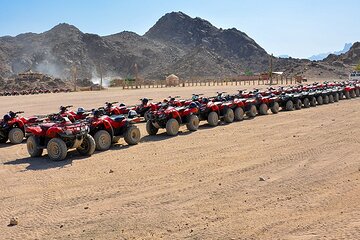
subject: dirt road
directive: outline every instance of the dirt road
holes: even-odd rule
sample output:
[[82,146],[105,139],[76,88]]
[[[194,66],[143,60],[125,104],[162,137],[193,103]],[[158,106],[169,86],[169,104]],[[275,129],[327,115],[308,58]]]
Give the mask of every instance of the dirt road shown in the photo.
[[[143,124],[139,125],[143,136],[140,144],[129,147],[122,140],[107,152],[98,152],[90,158],[81,158],[73,151],[67,161],[52,162],[45,157],[32,159],[28,157],[25,144],[14,146],[6,144],[0,146],[0,239],[208,239],[360,239],[360,158],[358,152],[360,145],[360,98],[298,111],[280,113],[211,128],[204,123],[197,132],[189,133],[184,126],[178,137],[167,137],[162,130],[158,136],[148,137]],[[192,88],[150,89],[129,91],[113,90],[105,92],[60,94],[18,97],[1,97],[0,108],[3,112],[10,110],[25,110],[29,114],[54,112],[60,105],[70,104],[87,107],[97,106],[108,100],[118,100],[133,104],[142,96],[161,98],[171,95],[188,96],[195,91],[207,94],[213,93],[219,88],[205,87]],[[19,225],[12,227],[7,226],[11,217],[18,217]],[[220,90],[235,91],[235,87],[224,88]]]

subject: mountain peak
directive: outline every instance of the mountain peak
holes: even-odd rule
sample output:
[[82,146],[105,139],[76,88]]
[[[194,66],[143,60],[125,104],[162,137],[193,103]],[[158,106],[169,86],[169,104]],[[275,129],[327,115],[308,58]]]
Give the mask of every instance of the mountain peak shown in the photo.
[[55,26],[47,32],[58,33],[75,33],[80,34],[82,33],[79,29],[74,26],[67,23],[61,23]]

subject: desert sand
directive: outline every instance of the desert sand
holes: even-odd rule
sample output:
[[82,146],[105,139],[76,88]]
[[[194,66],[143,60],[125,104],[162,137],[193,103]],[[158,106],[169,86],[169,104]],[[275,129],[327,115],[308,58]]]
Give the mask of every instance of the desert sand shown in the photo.
[[[29,158],[25,143],[18,145],[0,145],[0,239],[230,239],[360,239],[360,158],[358,152],[360,145],[360,98],[308,109],[265,116],[210,128],[204,121],[198,131],[189,133],[183,126],[178,137],[168,137],[162,129],[159,135],[150,137],[146,133],[144,124],[139,125],[142,135],[139,145],[128,147],[122,139],[108,151],[95,153],[91,158],[82,158],[75,152],[71,152],[67,160],[53,163],[45,156],[41,158]],[[55,112],[60,105],[70,104],[87,108],[100,107],[104,101],[117,101],[135,104],[140,97],[146,96],[159,100],[169,95],[179,95],[186,98],[195,92],[211,95],[218,90],[234,92],[239,86],[205,87],[127,90],[115,89],[99,92],[85,92],[13,97],[0,97],[0,109],[2,113],[11,110],[25,110],[27,115]],[[19,225],[11,227],[7,226],[11,217],[18,217]]]

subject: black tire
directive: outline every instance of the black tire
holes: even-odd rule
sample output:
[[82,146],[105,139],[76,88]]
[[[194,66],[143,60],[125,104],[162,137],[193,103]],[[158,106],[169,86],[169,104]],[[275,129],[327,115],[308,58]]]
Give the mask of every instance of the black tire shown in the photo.
[[356,98],[356,95],[355,90],[351,90],[350,94],[351,98]]
[[[0,136],[0,143],[6,143],[8,140],[8,136]],[[4,133],[3,135],[5,135]]]
[[334,96],[334,102],[338,102],[340,99],[339,93],[335,93]]
[[207,119],[209,125],[212,126],[216,126],[218,125],[219,117],[217,113],[215,112],[210,112]]
[[113,140],[110,134],[110,133],[105,130],[99,130],[99,131],[95,133],[94,137],[96,145],[96,150],[100,151],[104,151],[109,149],[111,147],[112,141]]
[[124,138],[125,142],[129,145],[135,145],[139,143],[141,136],[139,128],[135,126],[130,126],[126,131],[124,135]]
[[24,132],[19,128],[14,128],[10,130],[8,137],[11,143],[14,144],[20,144],[24,139]]
[[239,107],[237,107],[234,112],[234,120],[238,121],[242,121],[244,118],[244,113],[245,115],[243,108]]
[[274,114],[277,114],[279,112],[280,108],[280,106],[278,102],[274,102],[270,109],[272,110],[270,111]]
[[326,94],[323,98],[323,104],[328,104],[329,102],[329,96],[327,95]]
[[67,151],[68,151],[67,147],[65,143],[62,139],[58,138],[54,138],[50,140],[47,145],[47,150],[49,158],[54,161],[60,161],[65,159],[67,155]]
[[308,98],[304,98],[303,100],[303,104],[304,108],[310,108],[310,100]]
[[334,103],[335,99],[334,101],[334,97],[331,93],[329,96],[329,103]]
[[149,135],[156,135],[159,129],[155,127],[151,121],[149,119],[146,124],[146,130]]
[[264,103],[262,103],[259,107],[259,114],[262,115],[267,115],[268,113],[268,106]]
[[339,92],[339,100],[343,100],[344,98],[344,93],[343,92]]
[[91,135],[87,134],[86,134],[83,139],[83,141],[79,147],[77,149],[80,155],[85,156],[91,156],[94,152],[96,148],[96,144],[94,139]]
[[350,99],[351,97],[350,92],[349,91],[345,91],[344,95],[346,99]]
[[144,114],[144,118],[146,122],[149,120],[149,116],[150,110],[146,111]]
[[360,96],[360,90],[358,88],[355,90],[355,94],[357,98],[358,97]]
[[229,107],[226,111],[225,115],[224,116],[224,121],[227,123],[232,123],[234,120],[234,113],[232,109],[230,108]]
[[310,101],[310,106],[312,107],[316,107],[317,103],[317,101],[315,97],[312,97]]
[[286,103],[285,109],[288,111],[293,111],[294,109],[294,104],[292,100],[288,100]]
[[323,97],[322,96],[318,96],[316,100],[317,100],[317,105],[322,105],[323,103]]
[[246,112],[246,114],[249,118],[253,118],[256,117],[257,113],[257,110],[255,105],[251,105],[250,110]]
[[294,106],[296,110],[300,110],[302,107],[302,103],[300,99],[297,99]]
[[172,136],[174,136],[178,134],[179,128],[180,127],[179,123],[176,119],[172,118],[173,119],[169,119],[166,124],[166,131],[167,135]]
[[198,116],[196,115],[190,115],[187,123],[186,126],[189,131],[197,131],[199,126],[199,121],[200,123]]
[[43,149],[39,147],[39,142],[37,138],[34,136],[32,135],[28,137],[27,142],[27,148],[28,152],[31,157],[40,157],[43,153]]

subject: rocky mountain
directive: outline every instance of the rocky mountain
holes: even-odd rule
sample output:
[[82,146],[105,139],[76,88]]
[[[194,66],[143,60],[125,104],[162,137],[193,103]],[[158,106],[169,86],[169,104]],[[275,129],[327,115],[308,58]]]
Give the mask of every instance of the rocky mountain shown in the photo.
[[360,42],[357,42],[352,45],[352,46],[348,51],[344,53],[339,55],[331,54],[326,58],[325,57],[324,62],[326,62],[332,65],[355,65],[360,63]]
[[134,66],[136,62],[140,76],[147,78],[161,78],[170,73],[175,73],[182,77],[199,76],[216,76],[238,74],[248,69],[255,71],[263,71],[268,66],[268,54],[252,39],[244,33],[233,28],[225,30],[216,28],[207,21],[199,18],[192,18],[181,12],[173,12],[165,15],[143,36],[130,32],[124,32],[102,37],[98,35],[83,33],[74,26],[64,23],[58,25],[46,32],[38,34],[30,33],[21,34],[15,37],[0,37],[0,76],[7,77],[30,69],[52,75],[56,77],[70,78],[72,69],[76,66],[78,77],[89,78],[99,75],[101,70],[105,75],[126,77],[134,74]]
[[330,52],[317,54],[318,55],[314,55],[308,58],[309,60],[316,61],[322,60],[324,59],[331,54],[338,55],[343,54],[341,53],[345,53],[350,50],[350,49],[352,45],[352,43],[347,43],[345,44],[343,49],[339,51]]
[[[135,33],[126,31],[108,36],[102,36],[82,32],[74,26],[63,23],[56,26],[48,31],[39,34],[31,33],[21,34],[15,37],[6,36],[0,38],[0,78],[11,78],[16,74],[30,69],[64,79],[70,79],[75,72],[78,78],[98,78],[101,72],[105,77],[120,77],[124,78],[135,75],[135,63],[137,66],[138,74],[146,79],[163,79],[167,75],[173,73],[183,78],[198,77],[227,77],[241,74],[246,71],[259,72],[268,71],[270,57],[265,50],[246,34],[234,28],[230,29],[218,29],[209,22],[200,18],[192,18],[181,12],[172,12],[163,16],[142,36]],[[290,58],[286,59],[274,58],[274,70],[283,71],[287,74],[292,75],[304,73],[309,69],[317,70],[320,64],[329,74],[340,75],[342,65],[353,61],[359,53],[355,50],[359,46],[355,43],[350,53],[340,55],[339,58],[347,58],[351,60],[333,60],[334,56],[330,55],[325,61],[313,66],[312,61]],[[341,65],[335,66],[334,61],[340,61]]]

